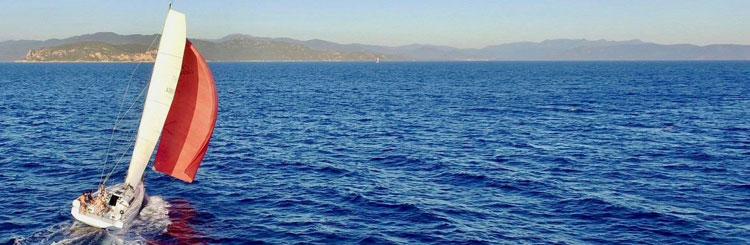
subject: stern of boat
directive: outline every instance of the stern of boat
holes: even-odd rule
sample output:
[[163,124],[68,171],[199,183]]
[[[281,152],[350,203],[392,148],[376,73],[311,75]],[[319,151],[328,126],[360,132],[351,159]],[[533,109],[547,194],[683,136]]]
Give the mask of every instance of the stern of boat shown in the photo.
[[72,201],[71,215],[77,220],[93,227],[113,230],[122,229],[138,215],[145,195],[145,190],[142,182],[136,189],[130,188],[132,194],[120,187],[123,185],[116,185],[106,189],[106,194],[107,212],[99,212],[92,206],[86,208],[86,210],[82,210],[82,206],[78,198]]
[[77,220],[88,225],[98,228],[111,229],[122,229],[124,223],[120,220],[115,220],[96,215],[90,213],[86,213],[82,212],[81,207],[79,200],[74,200],[72,204],[71,215]]

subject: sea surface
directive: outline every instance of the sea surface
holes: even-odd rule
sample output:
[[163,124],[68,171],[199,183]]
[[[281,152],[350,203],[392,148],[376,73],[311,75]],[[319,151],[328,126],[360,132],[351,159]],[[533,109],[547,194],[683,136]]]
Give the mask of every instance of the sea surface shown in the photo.
[[[47,64],[0,63],[0,243],[41,244],[137,244],[212,243],[233,244],[261,243],[496,244],[588,244],[611,243],[648,244],[750,244],[750,62],[380,62],[325,62],[269,63],[211,63],[220,96],[218,119],[211,143],[194,183],[188,184],[148,169],[145,180],[149,201],[130,229],[113,233],[76,224],[70,214],[71,201],[84,191],[95,188],[103,173],[114,169],[110,185],[124,181],[131,139],[139,119],[142,100],[138,95],[146,85],[152,64],[61,63]],[[117,113],[125,116],[112,134]]]

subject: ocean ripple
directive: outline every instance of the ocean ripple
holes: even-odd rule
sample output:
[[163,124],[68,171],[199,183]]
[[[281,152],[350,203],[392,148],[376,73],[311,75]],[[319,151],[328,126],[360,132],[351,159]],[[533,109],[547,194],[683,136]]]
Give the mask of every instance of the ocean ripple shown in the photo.
[[[750,244],[750,134],[750,65],[746,62],[494,62],[270,63],[212,63],[220,100],[215,133],[194,184],[187,184],[148,169],[145,177],[149,201],[131,230],[117,233],[93,229],[74,222],[69,214],[71,200],[81,191],[94,188],[102,172],[124,158],[112,176],[115,183],[124,178],[130,140],[137,126],[141,108],[130,110],[115,130],[111,152],[105,156],[118,106],[134,64],[32,64],[0,63],[3,85],[0,96],[0,206],[0,242],[12,244],[203,244],[305,243],[444,244]],[[149,77],[150,65],[141,65],[124,103],[132,104]]]

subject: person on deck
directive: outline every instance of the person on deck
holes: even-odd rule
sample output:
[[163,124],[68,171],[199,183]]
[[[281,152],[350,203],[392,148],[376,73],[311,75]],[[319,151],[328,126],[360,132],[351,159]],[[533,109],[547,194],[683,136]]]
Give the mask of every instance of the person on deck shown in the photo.
[[87,210],[87,203],[86,198],[86,194],[85,192],[80,196],[78,197],[79,205],[79,211],[84,214],[86,214]]
[[98,191],[99,193],[97,197],[94,201],[94,206],[96,207],[97,211],[98,214],[101,215],[106,212],[108,208],[104,199],[104,197],[106,194],[106,188],[104,184],[100,184]]

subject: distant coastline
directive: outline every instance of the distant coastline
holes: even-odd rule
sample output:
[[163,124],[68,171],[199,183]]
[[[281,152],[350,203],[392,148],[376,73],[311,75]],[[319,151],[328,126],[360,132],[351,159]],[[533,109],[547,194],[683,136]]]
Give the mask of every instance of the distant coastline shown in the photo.
[[0,61],[0,62],[11,63],[151,63],[155,62],[153,60],[149,61],[139,61],[130,60],[108,61],[101,61],[93,60],[95,61],[77,60],[54,60],[44,61],[24,60],[17,60],[13,61]]
[[[213,63],[264,63],[287,62],[291,63],[318,62],[329,62],[333,63],[344,62],[353,62],[364,63],[373,62],[375,61],[357,60],[237,60],[233,61],[207,61]],[[154,63],[154,61],[37,61],[18,60],[14,61],[0,61],[0,63]],[[390,62],[489,62],[487,61],[415,61],[402,60],[398,61],[387,61]]]
[[[476,49],[464,49],[446,46],[415,44],[400,46],[386,46],[359,44],[342,44],[316,39],[304,41],[287,38],[269,38],[238,34],[234,34],[218,39],[191,39],[208,61],[248,62],[301,61],[374,61],[378,58],[382,61],[583,61],[710,60],[750,60],[750,45],[720,44],[702,46],[687,44],[666,45],[636,40],[618,41],[575,39],[555,39],[538,42],[520,42],[494,45]],[[0,61],[85,62],[135,62],[153,59],[153,54],[145,52],[159,46],[155,42],[159,35],[121,35],[109,32],[103,32],[58,39],[52,39],[43,41],[31,40],[0,41]]]

